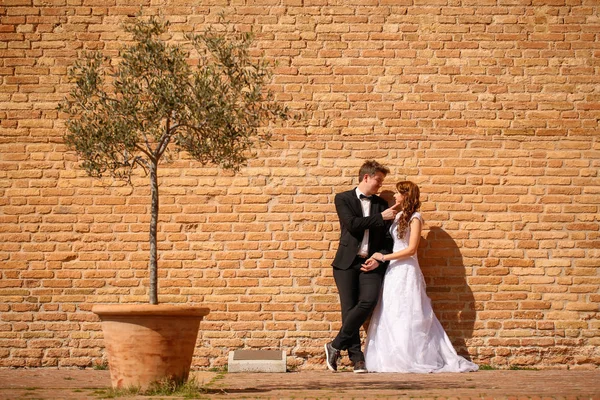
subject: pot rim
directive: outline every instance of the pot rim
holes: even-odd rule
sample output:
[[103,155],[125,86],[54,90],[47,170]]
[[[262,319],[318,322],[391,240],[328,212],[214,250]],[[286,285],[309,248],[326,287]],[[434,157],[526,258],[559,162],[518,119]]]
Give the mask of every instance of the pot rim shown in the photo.
[[92,306],[92,312],[100,316],[118,316],[122,315],[135,316],[148,316],[153,315],[157,316],[186,317],[195,318],[209,315],[210,309],[206,307],[185,305],[161,304],[156,305],[148,304],[97,304]]

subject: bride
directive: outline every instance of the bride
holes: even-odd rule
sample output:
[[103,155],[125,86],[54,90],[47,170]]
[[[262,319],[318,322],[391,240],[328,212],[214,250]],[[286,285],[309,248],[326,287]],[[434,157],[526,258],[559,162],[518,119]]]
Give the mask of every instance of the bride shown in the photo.
[[409,180],[397,183],[396,203],[401,210],[390,229],[394,242],[393,253],[385,255],[378,253],[373,254],[372,258],[380,262],[390,261],[385,276],[380,299],[374,311],[369,325],[365,348],[365,358],[367,370],[371,372],[407,372],[420,373],[443,372],[465,372],[478,370],[478,366],[457,354],[443,328],[433,312],[430,299],[427,297],[424,279],[418,263],[417,254],[423,220],[418,210],[420,206],[418,186]]

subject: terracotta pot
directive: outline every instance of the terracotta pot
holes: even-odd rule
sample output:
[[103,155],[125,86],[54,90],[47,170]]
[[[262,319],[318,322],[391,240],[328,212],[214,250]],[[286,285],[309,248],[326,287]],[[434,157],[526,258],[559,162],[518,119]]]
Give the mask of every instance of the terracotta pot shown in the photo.
[[211,311],[207,308],[173,305],[159,305],[137,304],[129,305],[116,304],[112,305],[94,305],[92,310],[101,320],[113,388],[139,387],[146,390],[153,382],[170,379],[180,382],[186,381],[188,377],[199,328],[199,322]]

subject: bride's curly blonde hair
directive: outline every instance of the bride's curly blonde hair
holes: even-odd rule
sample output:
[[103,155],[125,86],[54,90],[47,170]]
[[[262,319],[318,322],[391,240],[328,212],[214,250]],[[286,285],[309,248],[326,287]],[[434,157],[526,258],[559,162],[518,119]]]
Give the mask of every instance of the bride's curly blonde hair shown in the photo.
[[401,181],[396,184],[396,190],[404,196],[404,201],[401,208],[402,213],[398,221],[398,238],[403,239],[408,228],[410,219],[414,212],[418,211],[421,205],[420,199],[420,191],[418,186],[414,183],[410,181]]

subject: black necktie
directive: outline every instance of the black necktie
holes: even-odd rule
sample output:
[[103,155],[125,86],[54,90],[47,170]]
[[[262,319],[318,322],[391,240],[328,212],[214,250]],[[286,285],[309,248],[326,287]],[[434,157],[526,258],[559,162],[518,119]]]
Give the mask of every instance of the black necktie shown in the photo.
[[363,194],[360,194],[359,197],[361,200],[364,199],[371,200],[372,198],[371,196],[367,196]]

